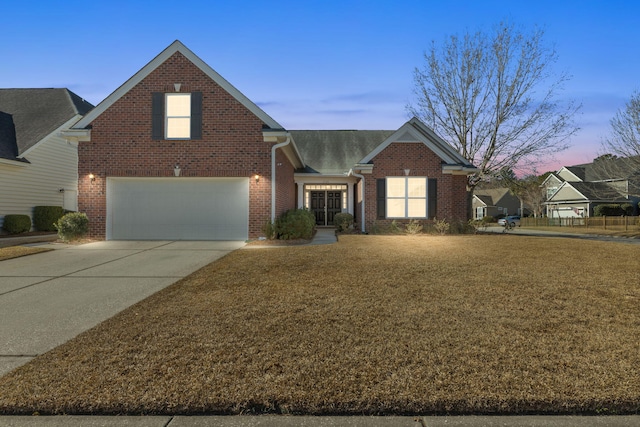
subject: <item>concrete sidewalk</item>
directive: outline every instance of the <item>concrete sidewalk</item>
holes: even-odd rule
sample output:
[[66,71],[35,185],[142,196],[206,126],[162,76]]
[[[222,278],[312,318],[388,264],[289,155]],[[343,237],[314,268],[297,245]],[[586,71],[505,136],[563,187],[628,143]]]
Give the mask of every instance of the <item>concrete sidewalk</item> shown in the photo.
[[312,240],[311,245],[319,245],[337,243],[336,230],[333,228],[318,228]]
[[6,260],[0,262],[0,375],[28,362],[35,357],[63,343],[143,299],[172,284],[202,267],[234,250],[244,246],[244,242],[228,242],[114,241],[104,241],[79,245],[68,245],[57,243],[50,243],[43,245],[57,250]]
[[264,416],[142,416],[138,417],[122,416],[107,417],[103,416],[23,416],[10,416],[0,417],[0,427],[91,427],[114,426],[143,427],[275,427],[454,427],[582,427],[625,427],[640,426],[640,416],[452,416],[416,417],[324,416],[280,416],[266,415]]

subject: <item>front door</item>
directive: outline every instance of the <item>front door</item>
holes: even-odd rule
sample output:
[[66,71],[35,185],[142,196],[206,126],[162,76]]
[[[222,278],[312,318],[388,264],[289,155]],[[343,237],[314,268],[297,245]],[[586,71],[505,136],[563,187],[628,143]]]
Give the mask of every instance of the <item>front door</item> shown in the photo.
[[310,209],[314,214],[316,221],[316,225],[321,226],[327,226],[334,225],[334,215],[342,211],[341,201],[342,202],[342,191],[310,191]]

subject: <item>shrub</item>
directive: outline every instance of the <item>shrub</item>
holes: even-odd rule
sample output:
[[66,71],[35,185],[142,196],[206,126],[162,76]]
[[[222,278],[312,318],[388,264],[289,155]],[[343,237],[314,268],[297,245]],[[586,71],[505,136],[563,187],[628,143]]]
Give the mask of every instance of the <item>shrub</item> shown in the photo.
[[276,220],[275,227],[275,232],[278,239],[286,240],[297,239],[311,239],[315,228],[315,216],[309,210],[303,209],[292,209],[287,211]]
[[[469,220],[467,229],[471,232],[475,234],[477,234],[479,230],[485,231],[488,223],[492,222],[493,218],[493,217],[489,216],[485,216],[482,220],[472,219]],[[487,219],[490,218],[490,220]]]
[[276,235],[274,223],[269,219],[267,219],[263,224],[262,228],[261,230],[265,237],[270,240],[274,239]]
[[393,220],[389,226],[389,232],[393,234],[398,234],[402,233],[402,224],[397,222],[396,220]]
[[625,209],[619,204],[604,204],[595,206],[594,211],[594,216],[621,216],[625,215]]
[[26,232],[30,231],[32,223],[31,224],[31,219],[28,215],[14,214],[9,214],[4,217],[3,229],[10,234],[17,234]]
[[484,216],[481,221],[486,225],[486,224],[493,223],[497,221],[495,217],[491,216]]
[[624,215],[627,216],[633,216],[634,214],[634,206],[628,203],[623,203],[625,204],[621,204],[621,208],[624,212]]
[[40,231],[56,231],[55,225],[60,218],[65,214],[65,210],[59,206],[35,206],[33,213],[33,224],[36,229]]
[[436,219],[438,218],[434,218],[434,227],[438,233],[442,235],[446,234],[449,230],[450,229],[450,225],[445,219],[439,220]]
[[422,232],[423,228],[423,225],[418,220],[412,219],[405,227],[405,233],[412,235],[418,234]]
[[339,232],[345,231],[353,227],[354,223],[354,216],[349,213],[337,213],[334,217],[334,222]]
[[74,240],[83,237],[88,231],[89,220],[86,214],[77,212],[73,212],[66,214],[59,219],[55,225],[58,232],[58,235],[62,240],[67,241]]

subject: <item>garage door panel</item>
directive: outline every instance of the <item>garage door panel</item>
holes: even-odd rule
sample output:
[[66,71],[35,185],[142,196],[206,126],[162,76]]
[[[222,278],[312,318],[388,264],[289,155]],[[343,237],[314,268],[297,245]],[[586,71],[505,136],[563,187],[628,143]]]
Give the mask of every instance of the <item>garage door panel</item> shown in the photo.
[[248,236],[249,186],[249,178],[140,178],[122,179],[110,178],[107,183],[107,239],[169,240],[246,240]]

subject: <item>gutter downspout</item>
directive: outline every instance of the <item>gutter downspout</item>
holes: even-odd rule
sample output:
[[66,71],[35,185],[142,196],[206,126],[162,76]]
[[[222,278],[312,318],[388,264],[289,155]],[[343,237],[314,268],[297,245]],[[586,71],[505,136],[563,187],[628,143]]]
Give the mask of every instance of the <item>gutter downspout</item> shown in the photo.
[[360,178],[362,183],[361,188],[361,197],[362,201],[361,210],[361,230],[364,235],[365,231],[365,178],[363,175],[353,172],[353,169],[350,169],[347,175],[348,176],[353,176],[357,178]]
[[287,145],[291,142],[291,138],[288,134],[284,142],[276,144],[272,147],[272,153],[271,176],[271,220],[272,224],[275,220],[276,214],[276,178],[276,150]]

